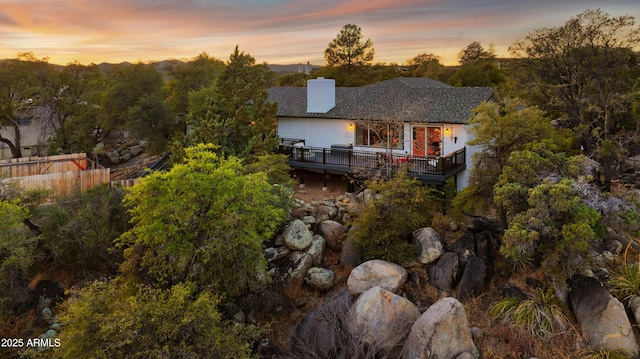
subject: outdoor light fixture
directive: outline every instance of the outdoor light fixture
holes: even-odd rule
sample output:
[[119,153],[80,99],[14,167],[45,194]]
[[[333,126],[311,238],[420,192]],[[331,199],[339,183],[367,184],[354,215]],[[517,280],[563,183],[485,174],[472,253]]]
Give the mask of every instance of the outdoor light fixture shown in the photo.
[[353,130],[354,128],[354,124],[352,123],[351,122],[348,126],[349,130]]

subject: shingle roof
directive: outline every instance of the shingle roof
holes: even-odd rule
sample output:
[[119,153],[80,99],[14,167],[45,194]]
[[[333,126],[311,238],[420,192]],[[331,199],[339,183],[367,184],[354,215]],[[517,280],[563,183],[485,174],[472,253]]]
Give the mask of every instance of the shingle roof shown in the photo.
[[486,87],[453,87],[437,81],[426,78],[397,78],[361,87],[336,87],[336,105],[330,112],[319,114],[306,112],[306,88],[298,87],[274,87],[269,90],[269,100],[279,103],[277,116],[288,117],[311,117],[337,119],[394,120],[401,118],[407,122],[466,123],[471,115],[471,110],[492,97],[493,89]]

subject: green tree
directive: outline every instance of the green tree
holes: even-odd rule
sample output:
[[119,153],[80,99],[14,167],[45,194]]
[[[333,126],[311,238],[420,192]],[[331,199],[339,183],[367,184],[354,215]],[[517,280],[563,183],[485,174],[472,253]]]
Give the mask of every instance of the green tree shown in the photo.
[[371,259],[378,258],[399,263],[404,263],[415,259],[416,253],[415,245],[410,242],[412,232],[416,229],[431,223],[431,218],[434,213],[435,192],[431,187],[425,186],[416,180],[408,176],[406,172],[400,172],[387,180],[371,181],[368,187],[375,193],[366,204],[361,207],[355,215],[351,229],[348,234],[348,240],[353,241],[362,249],[364,259]]
[[[522,71],[517,71],[515,75],[527,77],[526,88],[521,89],[522,95],[537,94],[531,98],[541,108],[547,110],[564,127],[572,128],[581,138],[580,144],[589,156],[593,154],[604,140],[615,140],[619,151],[625,151],[624,140],[637,128],[637,118],[632,115],[633,86],[640,74],[637,64],[638,57],[633,48],[640,43],[640,27],[635,26],[635,19],[631,16],[613,17],[600,10],[586,10],[559,27],[538,29],[528,34],[525,39],[516,42],[509,48],[513,55],[522,59],[521,64]],[[601,161],[605,171],[605,183],[610,181],[612,163],[604,163],[617,156],[604,156]]]
[[444,65],[441,62],[441,57],[435,55],[430,53],[421,53],[406,61],[411,70],[411,75],[415,77],[427,77],[436,80],[446,82],[448,75]]
[[491,44],[489,50],[484,49],[479,42],[473,42],[464,49],[462,49],[458,55],[459,64],[463,66],[469,65],[484,59],[490,59],[495,58],[495,52],[493,49],[493,44]]
[[148,150],[153,153],[162,152],[166,147],[171,135],[174,119],[169,109],[164,102],[166,95],[163,90],[163,80],[161,74],[151,65],[139,63],[131,65],[122,65],[115,67],[109,75],[109,87],[104,98],[102,115],[105,128],[121,130],[130,130],[134,138],[149,141]]
[[168,63],[165,68],[169,76],[165,86],[168,90],[168,96],[166,101],[174,114],[184,117],[188,111],[189,97],[190,93],[213,85],[225,68],[224,62],[203,52],[199,55],[186,62],[177,61]]
[[4,200],[0,199],[0,211],[3,215],[3,219],[0,223],[0,314],[12,312],[14,301],[16,301],[18,294],[26,292],[29,281],[29,273],[30,267],[37,258],[35,251],[36,241],[34,236],[24,222],[28,217],[29,213],[28,210],[14,202]]
[[[469,122],[469,131],[471,138],[468,144],[477,147],[479,151],[472,156],[473,166],[471,173],[470,185],[461,192],[454,201],[454,205],[459,211],[474,212],[476,208],[487,209],[493,207],[494,187],[512,152],[524,149],[527,144],[533,141],[547,139],[557,143],[561,143],[557,132],[553,127],[543,111],[535,107],[525,107],[519,99],[509,99],[502,103],[486,103],[479,106],[474,110],[475,114],[471,118]],[[501,213],[503,224],[506,225],[506,213]]]
[[218,310],[220,296],[206,292],[198,292],[195,286],[188,283],[178,284],[168,289],[157,289],[146,286],[128,284],[122,279],[109,282],[96,282],[81,290],[67,301],[61,319],[63,326],[59,338],[62,345],[51,353],[56,358],[218,358],[254,358],[250,344],[258,338],[260,332],[254,327],[224,321]]
[[133,228],[120,237],[118,244],[125,247],[124,254],[127,261],[123,268],[146,273],[162,284],[174,284],[186,281],[194,281],[204,288],[213,288],[232,297],[247,289],[255,288],[259,284],[257,278],[264,273],[266,265],[261,247],[263,240],[269,240],[286,218],[288,202],[281,200],[286,194],[285,188],[272,186],[263,172],[248,173],[239,160],[232,157],[226,159],[214,154],[212,145],[199,145],[186,149],[186,162],[177,164],[168,172],[157,172],[146,177],[125,196],[125,202],[132,217]]
[[328,66],[338,66],[345,67],[350,74],[356,68],[371,64],[376,53],[370,38],[363,42],[362,39],[363,38],[361,28],[353,24],[347,24],[341,30],[337,37],[329,43],[328,47],[325,51],[325,59]]
[[500,68],[491,62],[473,62],[473,63],[460,67],[453,76],[450,81],[451,84],[457,87],[495,87],[505,82],[505,75]]
[[100,122],[100,106],[106,85],[104,77],[96,64],[84,65],[74,62],[66,65],[59,73],[53,87],[57,89],[49,102],[51,108],[56,110],[51,122],[55,134],[49,141],[49,153],[56,153],[91,152],[95,146],[103,140],[107,132]]
[[274,84],[274,73],[265,65],[256,65],[254,57],[239,51],[236,46],[225,69],[220,76],[216,84],[193,93],[190,98],[189,113],[187,117],[187,124],[190,128],[190,134],[188,140],[191,144],[206,143],[211,143],[217,146],[222,154],[244,158],[251,158],[256,156],[273,152],[277,146],[275,115],[277,111],[277,104],[268,101],[268,88]]
[[0,61],[0,127],[12,127],[12,138],[3,137],[0,133],[0,141],[9,146],[13,157],[22,157],[21,136],[21,121],[26,119],[32,121],[34,126],[40,126],[47,125],[50,117],[54,112],[48,107],[52,91],[48,84],[51,80],[52,68],[47,58],[37,59],[32,52],[19,53],[16,58]]

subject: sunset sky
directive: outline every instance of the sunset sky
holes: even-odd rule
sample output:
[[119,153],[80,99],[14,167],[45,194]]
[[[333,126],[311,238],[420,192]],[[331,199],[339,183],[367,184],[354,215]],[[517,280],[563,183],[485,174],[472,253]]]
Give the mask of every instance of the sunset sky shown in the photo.
[[0,0],[0,58],[12,58],[19,52],[32,51],[38,57],[49,57],[52,63],[65,64],[74,60],[83,63],[157,61],[168,59],[190,59],[203,52],[226,61],[236,45],[243,51],[252,55],[258,63],[283,64],[310,63],[324,65],[324,49],[346,23],[361,26],[364,37],[372,39],[376,52],[375,62],[402,63],[420,53],[427,52],[441,56],[445,64],[456,64],[458,52],[473,41],[478,41],[486,48],[493,42],[498,55],[506,56],[510,44],[537,28],[561,26],[570,18],[588,9],[601,9],[614,16],[631,15],[640,23],[640,0],[365,0]]

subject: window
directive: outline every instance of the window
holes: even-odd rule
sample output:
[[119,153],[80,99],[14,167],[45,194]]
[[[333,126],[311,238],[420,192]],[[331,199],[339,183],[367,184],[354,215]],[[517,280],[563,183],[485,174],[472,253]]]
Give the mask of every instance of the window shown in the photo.
[[394,124],[379,122],[365,122],[361,123],[356,123],[355,132],[355,142],[356,146],[385,148],[402,149],[404,148],[403,132],[403,124]]
[[31,118],[29,117],[18,117],[16,120],[17,124],[20,126],[27,126],[31,124]]

